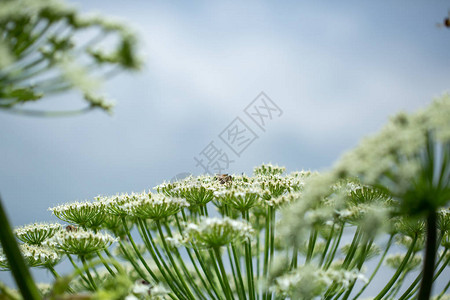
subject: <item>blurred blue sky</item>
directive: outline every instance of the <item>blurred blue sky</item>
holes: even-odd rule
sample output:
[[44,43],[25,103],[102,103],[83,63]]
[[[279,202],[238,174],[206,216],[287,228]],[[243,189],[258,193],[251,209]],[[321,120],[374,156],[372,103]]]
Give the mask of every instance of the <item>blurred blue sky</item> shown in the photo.
[[[135,29],[142,39],[141,50],[147,61],[142,73],[119,75],[104,85],[105,92],[118,102],[112,117],[98,111],[77,117],[52,119],[32,118],[0,113],[0,191],[14,225],[25,224],[36,221],[54,220],[46,208],[69,201],[91,199],[96,195],[146,190],[182,172],[201,173],[193,158],[213,140],[226,151],[217,136],[237,116],[245,118],[243,110],[262,90],[284,111],[283,115],[269,123],[265,132],[253,127],[259,137],[239,158],[229,153],[234,161],[228,172],[250,173],[253,167],[263,162],[272,162],[287,166],[288,170],[328,168],[346,150],[354,146],[362,137],[379,129],[389,116],[401,110],[411,111],[424,106],[449,88],[450,30],[435,27],[447,14],[450,4],[446,1],[307,1],[173,1],[72,1],[83,11],[100,13],[119,17]],[[50,105],[71,105],[81,97],[76,93],[68,93],[48,100]],[[1,281],[7,274],[0,274]]]

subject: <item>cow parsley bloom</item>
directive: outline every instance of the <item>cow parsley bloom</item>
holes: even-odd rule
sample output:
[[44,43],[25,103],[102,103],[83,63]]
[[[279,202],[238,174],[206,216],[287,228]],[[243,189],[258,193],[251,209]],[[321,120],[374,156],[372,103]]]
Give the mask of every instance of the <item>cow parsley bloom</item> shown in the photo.
[[[24,258],[27,265],[31,267],[52,267],[58,263],[61,258],[59,254],[54,250],[48,247],[24,244],[21,244],[19,248]],[[0,250],[0,270],[9,270],[10,268],[7,260],[5,254],[4,256]]]
[[76,231],[61,231],[53,236],[53,237],[46,242],[50,246],[54,248],[65,252],[69,254],[73,254],[83,256],[102,250],[110,246],[110,245],[117,240],[108,234],[99,232],[95,233],[91,231],[87,231],[80,229]]
[[217,248],[232,243],[243,241],[253,236],[253,229],[249,223],[242,221],[238,221],[225,217],[223,218],[205,218],[198,224],[189,223],[186,228],[186,233],[189,240],[193,245],[209,248]]
[[61,224],[55,223],[36,223],[16,228],[14,231],[15,234],[20,241],[33,245],[41,245],[46,239],[50,238],[62,228]]
[[57,206],[49,209],[55,216],[64,221],[75,224],[85,228],[89,228],[96,229],[100,227],[105,217],[104,210],[104,204],[100,202],[75,202]]
[[178,212],[185,207],[188,207],[189,205],[186,200],[179,198],[172,198],[162,194],[143,193],[134,197],[134,201],[125,204],[121,207],[132,215],[140,218],[147,219],[151,219],[158,220],[166,218]]
[[223,204],[226,204],[242,212],[247,211],[251,208],[258,204],[258,202],[260,199],[260,190],[250,185],[242,186],[235,188],[230,189],[223,187],[214,192],[215,198]]
[[270,289],[280,295],[287,296],[291,299],[315,299],[315,297],[321,296],[333,283],[336,285],[335,289],[344,288],[348,287],[354,280],[359,279],[365,281],[365,278],[361,274],[356,271],[350,271],[342,269],[332,269],[324,270],[311,265],[306,265],[291,272],[276,278]]
[[129,211],[124,208],[124,205],[131,202],[136,200],[138,196],[138,194],[133,193],[131,194],[123,194],[112,196],[106,197],[108,196],[100,196],[95,198],[98,202],[102,203],[105,207],[106,212],[110,215],[116,216],[122,218],[120,217],[124,217],[128,216],[129,212]]

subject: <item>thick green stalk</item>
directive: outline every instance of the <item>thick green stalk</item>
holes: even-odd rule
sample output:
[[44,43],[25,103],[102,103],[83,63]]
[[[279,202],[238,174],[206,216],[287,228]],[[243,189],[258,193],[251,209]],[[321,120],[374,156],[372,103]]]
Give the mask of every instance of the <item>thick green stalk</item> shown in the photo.
[[1,196],[0,198],[0,239],[3,250],[8,260],[11,271],[20,292],[24,298],[32,300],[37,299],[42,299],[39,292],[28,268],[26,265],[16,241],[5,211],[3,207]]
[[430,298],[432,288],[433,280],[433,276],[436,257],[436,252],[437,244],[436,246],[437,230],[437,215],[435,211],[429,213],[427,220],[427,236],[425,254],[423,271],[423,275],[419,292],[418,300],[426,300]]

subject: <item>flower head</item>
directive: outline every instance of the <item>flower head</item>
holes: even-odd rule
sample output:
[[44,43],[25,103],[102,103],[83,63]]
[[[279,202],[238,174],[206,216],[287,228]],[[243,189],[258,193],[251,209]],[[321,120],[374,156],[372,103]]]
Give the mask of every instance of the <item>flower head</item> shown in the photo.
[[179,198],[172,198],[162,194],[148,194],[145,193],[134,196],[134,201],[125,204],[121,207],[132,215],[140,218],[147,219],[153,219],[157,220],[161,219],[166,218],[178,212],[185,207],[188,207],[189,205],[186,200]]
[[234,220],[226,217],[224,218],[205,218],[198,224],[189,223],[186,228],[186,232],[189,240],[193,245],[206,247],[209,248],[217,248],[226,245],[230,243],[239,242],[252,237],[253,231],[251,225],[246,222]]
[[57,206],[52,208],[49,208],[55,216],[64,221],[75,224],[79,225],[82,227],[96,229],[100,227],[105,217],[105,207],[103,203],[99,202],[75,202]]
[[41,245],[46,239],[50,238],[62,228],[61,224],[55,223],[36,223],[30,224],[25,226],[19,227],[14,230],[14,232],[18,239],[25,243],[33,245]]
[[117,240],[108,234],[99,232],[95,233],[91,231],[87,231],[80,229],[76,231],[61,231],[53,236],[53,237],[46,242],[50,246],[54,248],[65,252],[69,254],[73,254],[83,256],[102,250],[110,246],[110,245]]
[[[19,248],[24,258],[27,265],[31,267],[42,267],[53,266],[60,262],[61,256],[54,250],[48,247],[44,246],[40,246],[25,244],[21,244]],[[5,254],[4,256],[0,250],[0,269],[7,270],[11,269],[8,263]]]
[[247,211],[251,208],[258,204],[258,202],[260,199],[260,190],[256,187],[247,184],[246,186],[242,186],[231,188],[222,187],[214,192],[215,198],[222,204],[226,204],[240,211]]

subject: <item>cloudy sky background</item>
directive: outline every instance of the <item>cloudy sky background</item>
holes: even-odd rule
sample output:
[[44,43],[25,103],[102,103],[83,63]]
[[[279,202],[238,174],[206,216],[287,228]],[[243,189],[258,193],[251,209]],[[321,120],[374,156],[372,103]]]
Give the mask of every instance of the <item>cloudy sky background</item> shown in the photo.
[[[47,119],[24,117],[0,112],[0,191],[14,225],[27,224],[36,221],[55,220],[47,210],[50,206],[76,200],[90,199],[100,194],[139,191],[150,188],[182,172],[201,173],[193,158],[212,141],[227,151],[234,162],[227,172],[250,173],[253,167],[263,162],[271,162],[285,165],[289,171],[303,169],[323,170],[329,167],[346,150],[354,146],[365,135],[376,132],[393,112],[414,111],[449,89],[450,30],[434,26],[442,21],[450,7],[446,1],[334,2],[316,1],[235,1],[231,2],[199,1],[182,1],[167,3],[163,1],[74,1],[81,10],[115,16],[125,21],[137,31],[142,40],[141,51],[146,60],[145,68],[141,73],[120,75],[104,85],[105,92],[118,103],[112,117],[98,111],[74,118]],[[263,90],[284,112],[282,116],[272,120],[264,133],[248,121],[259,137],[240,157],[234,156],[218,138],[218,134],[237,116],[245,118],[243,110]],[[48,105],[69,106],[80,101],[78,93],[68,93],[49,100]],[[10,282],[6,273],[0,273],[0,280]]]

